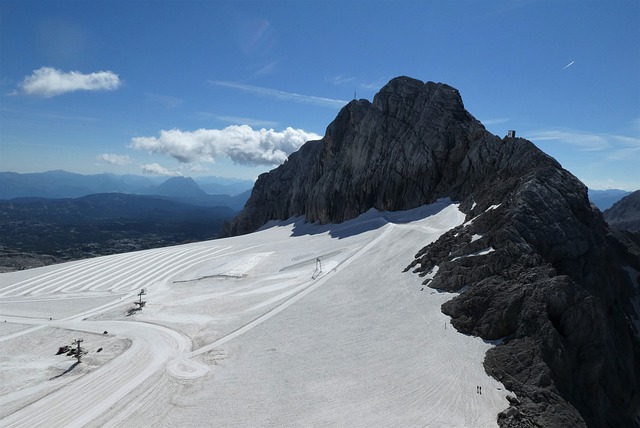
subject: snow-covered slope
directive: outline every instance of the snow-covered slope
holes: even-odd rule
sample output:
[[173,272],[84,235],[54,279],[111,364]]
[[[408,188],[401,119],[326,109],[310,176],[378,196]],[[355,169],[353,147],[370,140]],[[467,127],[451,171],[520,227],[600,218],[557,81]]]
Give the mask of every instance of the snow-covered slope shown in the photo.
[[[421,287],[421,278],[409,272],[402,273],[415,251],[465,220],[455,204],[443,201],[413,210],[394,213],[370,211],[341,225],[306,225],[301,218],[283,223],[272,223],[250,235],[141,252],[117,255],[0,275],[0,426],[314,426],[328,424],[343,426],[496,426],[496,414],[508,406],[503,386],[485,374],[481,361],[491,344],[455,332],[439,307],[453,295]],[[69,357],[54,355],[59,347],[81,337],[88,353],[78,366]],[[143,311],[130,311],[141,287],[147,289]]]

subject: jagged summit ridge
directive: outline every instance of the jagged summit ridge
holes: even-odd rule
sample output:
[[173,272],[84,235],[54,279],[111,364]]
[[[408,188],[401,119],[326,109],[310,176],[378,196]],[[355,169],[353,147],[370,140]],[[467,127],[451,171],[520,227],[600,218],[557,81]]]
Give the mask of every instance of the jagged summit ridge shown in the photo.
[[259,177],[245,209],[238,217],[228,234],[241,234],[253,231],[272,219],[286,219],[292,216],[305,215],[308,221],[339,222],[355,217],[373,207],[382,210],[411,209],[444,196],[462,200],[473,193],[479,182],[490,183],[546,165],[557,169],[558,164],[525,139],[512,139],[508,143],[487,131],[481,123],[466,111],[458,91],[447,84],[420,81],[405,76],[392,80],[377,93],[372,103],[366,100],[354,100],[344,107],[329,126],[322,140],[308,142],[284,164],[272,171]]

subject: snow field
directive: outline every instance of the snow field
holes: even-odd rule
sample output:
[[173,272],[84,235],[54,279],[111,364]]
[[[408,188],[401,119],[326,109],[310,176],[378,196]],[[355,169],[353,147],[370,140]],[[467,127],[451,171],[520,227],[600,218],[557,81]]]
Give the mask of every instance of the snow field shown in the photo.
[[[485,374],[481,363],[490,344],[455,332],[439,307],[454,295],[421,288],[422,277],[403,271],[419,249],[465,219],[454,204],[443,202],[401,213],[368,212],[359,218],[339,225],[310,225],[298,220],[276,223],[256,233],[240,237],[101,258],[34,270],[28,275],[0,274],[0,318],[17,327],[0,329],[1,349],[11,349],[13,357],[0,367],[0,379],[17,388],[21,379],[14,371],[25,358],[33,362],[31,386],[22,388],[22,396],[0,390],[0,403],[12,394],[12,407],[0,414],[0,426],[313,426],[326,424],[342,426],[496,426],[496,414],[508,406],[503,387]],[[72,337],[86,333],[85,345],[93,346],[92,338],[132,344],[109,353],[109,360],[79,366],[51,382],[51,374],[74,363],[69,357],[56,357],[57,343],[49,345],[51,331],[64,332]],[[147,305],[142,311],[126,316],[140,288],[147,288]],[[35,340],[43,344],[39,352],[21,344]],[[322,274],[311,280],[318,257],[322,263]],[[58,307],[52,321],[41,314],[54,311]],[[475,386],[483,386],[483,395],[476,394]],[[108,329],[109,337],[97,335]]]
[[109,335],[88,334],[82,333],[85,341],[91,345],[83,347],[89,352],[83,358],[83,363],[75,367],[75,359],[65,355],[55,356],[58,347],[71,344],[81,334],[75,331],[50,327],[42,328],[37,334],[18,336],[9,342],[5,342],[0,345],[0,395],[2,402],[0,409],[0,424],[4,425],[4,418],[24,406],[26,402],[36,402],[59,389],[70,382],[78,379],[121,354],[129,347],[129,341]]

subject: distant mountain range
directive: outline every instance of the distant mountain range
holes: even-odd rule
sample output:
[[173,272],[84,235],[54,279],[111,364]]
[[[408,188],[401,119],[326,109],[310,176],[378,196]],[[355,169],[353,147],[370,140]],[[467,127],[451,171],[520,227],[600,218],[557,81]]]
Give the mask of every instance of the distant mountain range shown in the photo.
[[[100,193],[121,193],[143,195],[154,195],[184,199],[190,199],[191,204],[200,199],[199,205],[219,206],[228,206],[238,210],[242,209],[254,184],[251,180],[246,180],[213,176],[191,178],[187,177],[153,177],[133,175],[119,175],[107,173],[91,175],[78,174],[60,170],[38,173],[0,172],[0,200],[27,197],[34,197],[58,199],[63,198],[75,198]],[[603,212],[615,203],[632,192],[618,189],[598,190],[589,189],[589,200]],[[229,198],[235,196],[240,196],[234,200]],[[206,196],[216,195],[217,199]]]
[[631,192],[623,190],[617,189],[597,190],[589,189],[588,194],[590,201],[603,212],[607,209],[612,207],[614,203],[629,195]]
[[22,198],[0,201],[0,271],[8,271],[75,259],[154,248],[194,241],[201,241],[215,238],[224,222],[232,218],[237,211],[228,207],[198,206],[163,197],[114,193],[101,193],[75,198],[57,199],[35,198]]
[[[68,260],[172,245],[215,238],[224,222],[232,218],[244,205],[250,194],[252,181],[211,177],[197,178],[177,177],[159,179],[130,175],[115,175],[111,174],[83,175],[60,171],[50,171],[45,173],[21,174],[10,172],[0,172],[0,272],[21,269]],[[210,194],[211,190],[224,193]]]
[[[200,188],[202,194],[235,196],[248,191],[253,187],[253,181],[247,180],[210,176],[189,179],[182,177],[151,177],[132,175],[101,174],[89,175],[78,174],[60,170],[37,173],[0,172],[0,199],[10,199],[22,197],[63,198],[75,198],[98,193],[121,193],[145,195],[186,196],[182,194],[170,192],[172,188],[180,188],[175,183],[190,181],[191,188],[193,183]],[[189,196],[195,195],[191,191]]]
[[608,224],[615,229],[640,232],[640,189],[626,196],[617,202],[610,208],[604,211],[604,217]]

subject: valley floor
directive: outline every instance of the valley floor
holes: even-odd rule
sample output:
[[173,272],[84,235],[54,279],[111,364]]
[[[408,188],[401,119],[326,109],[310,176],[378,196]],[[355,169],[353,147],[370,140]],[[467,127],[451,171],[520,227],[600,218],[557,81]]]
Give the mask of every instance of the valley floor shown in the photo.
[[[402,213],[369,212],[341,225],[308,225],[302,221],[274,223],[251,235],[104,257],[0,275],[0,427],[101,426],[404,426],[473,427],[496,426],[496,414],[508,406],[504,386],[485,374],[482,363],[490,343],[457,333],[439,307],[454,295],[422,287],[420,278],[411,272],[401,273],[418,250],[465,220],[455,204],[442,202]],[[79,365],[65,355],[55,356],[57,348],[79,338],[88,352]],[[131,311],[142,287],[147,305],[140,311]]]

